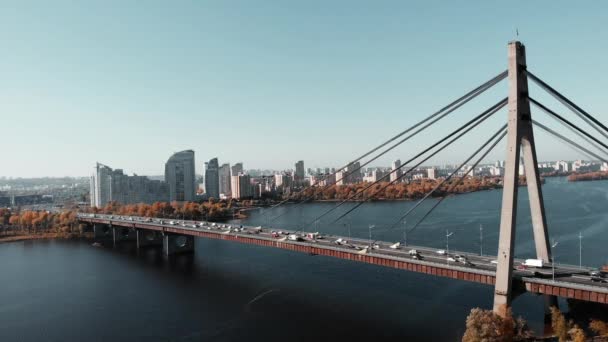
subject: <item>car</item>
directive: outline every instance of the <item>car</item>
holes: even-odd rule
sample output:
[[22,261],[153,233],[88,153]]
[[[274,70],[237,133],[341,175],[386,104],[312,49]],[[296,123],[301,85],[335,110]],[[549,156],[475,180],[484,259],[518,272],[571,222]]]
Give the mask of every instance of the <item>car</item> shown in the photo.
[[455,262],[456,260],[455,259],[451,257],[447,257],[446,261],[447,260],[449,262]]
[[491,263],[494,264],[498,264],[498,261],[496,260],[491,260]]
[[336,240],[335,239],[334,244],[340,245],[347,244],[347,241],[345,239],[341,238],[340,238]]
[[292,241],[303,241],[302,237],[299,236],[295,234],[290,234],[292,235],[288,235],[288,239]]
[[176,222],[172,220],[172,221],[169,222],[170,225],[176,225]]
[[518,265],[517,268],[519,270],[527,270],[528,268],[528,266],[524,264],[520,264],[522,265]]
[[419,255],[417,254],[413,254],[415,255],[411,255],[412,259],[416,260],[420,260],[422,257]]
[[593,270],[589,272],[589,275],[592,277],[596,277],[603,278],[604,276],[604,275],[601,271],[597,270]]
[[196,224],[192,224],[191,227],[193,228],[197,228]]
[[280,236],[281,235],[277,232],[272,232],[271,235],[273,238],[276,238]]
[[440,255],[445,255],[446,253],[446,251],[444,250],[439,250],[435,252]]

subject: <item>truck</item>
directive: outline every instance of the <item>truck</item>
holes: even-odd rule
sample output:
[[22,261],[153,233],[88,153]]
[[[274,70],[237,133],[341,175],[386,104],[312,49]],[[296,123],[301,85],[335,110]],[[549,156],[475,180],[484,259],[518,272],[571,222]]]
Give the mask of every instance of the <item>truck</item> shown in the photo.
[[526,259],[522,264],[522,265],[530,267],[542,268],[544,264],[542,259]]

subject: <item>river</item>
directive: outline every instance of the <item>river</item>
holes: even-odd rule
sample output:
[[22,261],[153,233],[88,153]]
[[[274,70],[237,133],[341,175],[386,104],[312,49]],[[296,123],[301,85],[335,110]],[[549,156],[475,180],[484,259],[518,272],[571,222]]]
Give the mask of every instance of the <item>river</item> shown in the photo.
[[[323,257],[215,240],[196,239],[196,253],[165,260],[157,249],[136,250],[132,244],[125,243],[117,247],[96,248],[83,241],[31,241],[0,244],[0,340],[5,341],[201,341],[264,341],[359,340],[365,337],[376,340],[457,341],[464,331],[466,317],[472,307],[491,308],[493,288],[488,286]],[[579,264],[579,231],[583,237],[583,265],[599,266],[608,260],[608,181],[568,183],[565,178],[549,178],[543,187],[550,235],[559,242],[554,252],[558,263]],[[449,240],[450,250],[480,252],[480,223],[483,227],[483,254],[496,254],[501,190],[493,190],[449,197],[414,231],[407,235],[408,244],[445,248],[446,229],[454,233]],[[320,224],[305,225],[335,203],[316,203],[297,206],[289,205],[272,210],[253,210],[245,221],[252,225],[264,224],[282,213],[271,224],[276,227],[294,228],[304,225],[306,229],[345,235],[368,238],[371,224],[373,239],[396,241],[403,240],[403,225],[387,229],[399,216],[416,202],[368,202],[342,222],[330,226],[334,218],[354,204],[350,202],[324,218]],[[516,248],[516,257],[533,257],[534,249],[526,190],[521,187]],[[542,297],[526,294],[514,300],[514,311],[528,319],[535,330],[542,330]],[[407,218],[410,228],[435,200],[430,200]]]

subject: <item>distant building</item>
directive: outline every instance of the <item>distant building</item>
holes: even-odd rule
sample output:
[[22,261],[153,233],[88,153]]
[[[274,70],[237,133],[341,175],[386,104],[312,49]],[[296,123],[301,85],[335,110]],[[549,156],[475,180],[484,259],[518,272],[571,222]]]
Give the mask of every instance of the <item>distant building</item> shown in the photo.
[[433,180],[437,178],[437,169],[435,168],[428,168],[427,171],[427,178],[429,179],[433,179]]
[[385,176],[385,172],[377,168],[368,172],[367,172],[363,178],[363,181],[371,183],[379,181],[381,178]]
[[504,168],[500,167],[492,166],[489,171],[492,176],[503,176],[504,174]]
[[196,192],[195,177],[195,164],[194,151],[190,150],[186,150],[173,154],[165,164],[165,181],[169,187],[169,201],[194,201]]
[[169,188],[167,183],[159,180],[152,180],[147,177],[135,175],[131,176],[124,174],[122,169],[116,169],[114,170],[107,166],[97,163],[95,174],[91,178],[91,206],[98,207],[104,207],[108,202],[115,201],[122,204],[150,203],[157,202],[165,202],[169,200]]
[[305,175],[304,163],[305,162],[301,160],[295,163],[294,179],[294,183],[298,186],[301,186],[303,183]]
[[221,198],[224,194],[224,197],[229,197],[231,194],[231,173],[230,164],[226,163],[220,166],[218,170],[219,186],[219,192]]
[[401,167],[401,161],[398,159],[394,161],[393,162],[391,166],[390,182],[396,182],[397,180],[402,174],[400,167]]
[[335,184],[339,186],[341,186],[347,184],[348,184],[348,179],[347,172],[343,171],[337,171],[339,172],[335,172]]
[[292,178],[290,175],[286,174],[276,174],[274,175],[275,179],[275,186],[283,190],[291,188],[292,184]]
[[563,161],[557,161],[554,167],[555,171],[561,172],[565,172],[564,173],[572,171],[571,169],[571,165],[569,162]]
[[234,164],[231,169],[231,175],[238,175],[244,172],[243,165],[243,163],[241,162]]
[[251,179],[249,175],[240,174],[231,176],[232,197],[236,199],[240,199],[251,198],[253,197],[253,189],[251,183]]
[[101,207],[108,203],[108,202],[112,201],[112,180],[111,176],[113,170],[109,167],[99,163],[96,163],[95,173],[91,176],[91,188],[90,193],[91,207]]
[[604,162],[601,167],[601,171],[608,171],[608,163],[606,162]]
[[219,199],[220,194],[219,185],[219,167],[217,158],[212,158],[207,164],[207,169],[205,173],[205,188],[207,196]]

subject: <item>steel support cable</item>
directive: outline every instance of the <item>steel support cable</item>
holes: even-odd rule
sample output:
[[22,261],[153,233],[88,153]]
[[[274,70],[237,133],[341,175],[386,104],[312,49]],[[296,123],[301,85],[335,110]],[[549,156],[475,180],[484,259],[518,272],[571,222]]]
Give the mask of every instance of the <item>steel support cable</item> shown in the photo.
[[313,222],[318,220],[352,199],[380,182],[418,158],[466,128],[465,130],[450,141],[429,155],[401,175],[358,203],[352,208],[331,223],[336,222],[361,206],[366,201],[396,182],[400,180],[416,168],[446,148],[471,130],[490,117],[507,104],[507,98],[503,99],[459,128],[415,156],[391,172],[349,197],[316,218]]
[[[483,89],[462,102],[453,107],[446,112],[437,117],[433,120],[417,130],[411,134],[407,136],[383,151],[357,168],[349,172],[349,174],[355,173],[392,150],[405,142],[416,135],[462,106],[480,94],[484,91],[488,89],[496,83],[494,83]],[[293,207],[296,207],[306,202],[315,196],[313,194],[295,204]],[[286,212],[278,215],[271,219],[270,218],[270,223],[282,216],[286,214]],[[334,185],[332,184],[328,184],[321,188],[321,192]],[[339,182],[349,175],[345,175],[340,178],[335,180],[334,184]],[[311,188],[315,187],[311,184]],[[280,202],[275,207],[281,204]],[[333,175],[338,174],[337,173],[331,174]],[[287,200],[281,202],[285,203]]]
[[573,141],[560,134],[544,125],[532,119],[533,124],[538,127],[563,141],[569,144],[577,149],[582,152],[586,154],[604,162],[608,163],[608,158],[604,158],[599,156],[593,152],[587,149]]
[[603,147],[608,150],[608,145],[602,142],[590,134],[583,130],[575,124],[553,111],[537,101],[532,98],[529,98],[530,102],[531,102],[538,108],[542,110],[546,113],[556,118],[564,124],[574,129]]
[[[434,123],[452,112],[503,80],[507,75],[507,71],[504,71],[481,85],[470,91],[466,94],[419,122],[403,131],[381,144],[357,158],[328,175],[315,182],[311,187],[334,176],[339,172],[358,161],[365,158],[399,138],[436,117],[441,116],[432,122]],[[271,207],[268,209],[272,209],[286,203],[290,199],[286,199]],[[418,133],[419,131],[408,138],[401,141],[401,143]],[[442,115],[441,114],[447,110],[450,110]],[[395,146],[389,149],[393,149]],[[425,128],[429,126],[428,124]]]
[[503,133],[503,134],[498,141],[504,136],[507,123],[498,130],[483,144],[472,154],[453,171],[422,198],[411,208],[406,212],[386,230],[392,230],[396,226],[412,212],[417,208],[429,197],[439,189],[446,183],[452,179],[456,174],[458,172],[472,159],[491,143],[499,134]]
[[[599,132],[605,137],[608,138],[608,128],[598,120],[578,106],[570,100],[529,71],[526,71],[527,74],[535,83],[548,92],[585,121],[591,126]],[[601,127],[603,131],[599,128],[597,126]]]
[[[450,186],[449,191],[462,182],[474,169],[495,147],[506,135],[508,131],[504,131],[488,149],[482,154],[468,171],[458,179],[455,183]],[[405,233],[408,234],[417,228],[432,212],[447,196],[444,196],[438,200],[416,224]]]

